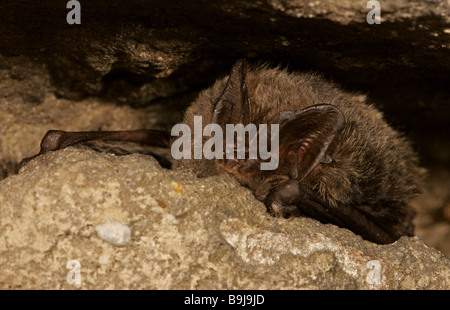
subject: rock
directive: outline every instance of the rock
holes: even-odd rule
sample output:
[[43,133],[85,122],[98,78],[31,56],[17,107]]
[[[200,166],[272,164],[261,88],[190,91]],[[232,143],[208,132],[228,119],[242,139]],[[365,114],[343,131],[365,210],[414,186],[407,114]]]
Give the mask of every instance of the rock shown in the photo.
[[450,170],[439,167],[437,170],[429,170],[429,175],[423,189],[423,193],[410,202],[412,206],[417,211],[417,215],[415,219],[415,233],[421,237],[427,245],[431,246],[440,250],[445,255],[450,258],[450,219],[447,212],[450,210],[450,195],[449,191],[450,177]]
[[108,221],[104,223],[96,226],[97,235],[103,240],[112,244],[116,246],[125,246],[130,242],[131,238],[131,231],[129,227],[118,222],[114,221]]
[[[367,8],[369,1],[359,1],[343,0],[338,2],[334,1],[294,0],[268,0],[268,4],[274,8],[296,18],[304,17],[311,18],[322,16],[339,23],[344,24],[355,23],[365,21],[366,14],[375,6],[371,5]],[[381,12],[381,22],[393,22],[410,18],[418,18],[425,15],[434,15],[442,18],[450,23],[450,17],[445,13],[448,9],[449,4],[441,1],[422,1],[418,0],[412,1],[386,0],[384,1],[379,1]]]
[[[364,240],[350,231],[305,218],[289,220],[274,218],[268,215],[263,204],[254,199],[250,191],[238,185],[235,180],[227,176],[198,179],[188,170],[169,171],[160,167],[152,157],[143,155],[114,156],[85,149],[71,147],[66,149],[45,154],[30,162],[17,174],[0,181],[0,289],[59,289],[63,288],[102,289],[359,289],[450,289],[450,261],[438,251],[425,245],[418,237],[403,237],[393,244],[380,246]],[[98,237],[95,227],[109,221],[114,221],[130,227],[132,234],[131,240],[126,247],[116,247]],[[72,277],[75,263],[79,263],[80,284],[76,286],[76,277]]]

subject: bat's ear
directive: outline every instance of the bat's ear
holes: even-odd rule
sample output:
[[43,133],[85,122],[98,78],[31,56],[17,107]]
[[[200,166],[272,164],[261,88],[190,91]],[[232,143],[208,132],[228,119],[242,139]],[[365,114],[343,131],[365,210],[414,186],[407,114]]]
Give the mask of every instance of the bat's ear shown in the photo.
[[273,115],[270,119],[270,123],[275,124],[279,124],[279,147],[280,169],[287,169],[287,173],[294,179],[301,180],[315,167],[322,162],[331,162],[327,154],[328,148],[335,137],[344,126],[345,122],[344,117],[338,108],[332,105],[324,104],[309,107],[302,110],[290,111],[283,111]]
[[246,124],[249,122],[250,108],[248,98],[248,92],[246,83],[247,63],[244,59],[239,59],[233,66],[225,87],[221,95],[215,104],[212,119],[212,123],[218,124],[224,128],[226,124],[235,124],[239,123]]

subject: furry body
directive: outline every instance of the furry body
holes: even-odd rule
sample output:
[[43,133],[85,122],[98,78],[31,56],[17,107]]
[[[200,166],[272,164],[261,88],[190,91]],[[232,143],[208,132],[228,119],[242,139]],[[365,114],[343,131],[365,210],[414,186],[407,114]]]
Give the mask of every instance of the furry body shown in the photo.
[[[254,124],[267,123],[270,117],[280,111],[299,110],[318,104],[326,103],[337,107],[342,113],[345,119],[344,128],[334,139],[326,152],[333,162],[316,166],[300,183],[318,194],[322,200],[338,208],[344,205],[356,208],[377,218],[377,220],[393,226],[397,236],[413,234],[412,218],[414,213],[405,203],[417,193],[421,176],[417,158],[410,145],[401,134],[393,129],[385,122],[381,113],[367,102],[365,96],[346,93],[317,75],[292,73],[276,68],[268,68],[264,66],[250,69],[246,75],[246,81],[251,114],[250,119]],[[201,92],[198,98],[186,111],[184,122],[193,127],[193,115],[202,115],[205,125],[211,120],[215,106],[225,87],[228,77],[217,81],[212,87]],[[221,173],[219,161],[204,160],[180,160],[179,165],[194,170],[200,178]],[[241,184],[253,190],[257,198],[264,201],[274,185],[260,186],[265,182],[261,178],[241,179],[237,176]]]

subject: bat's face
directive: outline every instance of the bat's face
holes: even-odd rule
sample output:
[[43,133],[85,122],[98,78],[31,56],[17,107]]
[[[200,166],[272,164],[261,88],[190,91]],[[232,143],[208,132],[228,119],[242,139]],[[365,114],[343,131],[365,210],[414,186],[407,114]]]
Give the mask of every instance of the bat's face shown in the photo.
[[[274,184],[279,180],[294,179],[300,181],[314,169],[319,163],[328,161],[327,150],[334,138],[344,126],[344,118],[341,112],[334,106],[326,104],[314,105],[300,110],[276,112],[272,115],[258,115],[252,108],[249,102],[246,78],[246,62],[242,59],[233,66],[228,80],[217,102],[213,103],[214,107],[210,118],[212,124],[217,124],[222,130],[222,141],[214,145],[214,150],[219,149],[223,150],[222,158],[216,159],[215,166],[218,171],[228,173],[234,177],[243,185],[253,190],[264,187],[262,184]],[[266,124],[259,124],[261,119],[266,119]]]

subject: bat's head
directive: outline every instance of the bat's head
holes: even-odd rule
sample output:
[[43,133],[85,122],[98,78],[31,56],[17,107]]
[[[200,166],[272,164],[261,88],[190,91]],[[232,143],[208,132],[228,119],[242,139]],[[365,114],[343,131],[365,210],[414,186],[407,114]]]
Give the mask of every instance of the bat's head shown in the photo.
[[[233,67],[223,91],[214,106],[211,122],[221,127],[224,132],[223,147],[223,159],[216,159],[217,169],[232,175],[243,185],[255,190],[263,183],[272,183],[276,180],[290,179],[303,180],[318,164],[332,160],[327,153],[334,138],[344,126],[344,118],[339,109],[332,105],[326,104],[318,104],[299,110],[292,110],[276,112],[272,115],[260,116],[250,105],[246,80],[247,70],[246,60],[239,60]],[[262,119],[267,119],[266,124],[258,124],[252,123]]]

